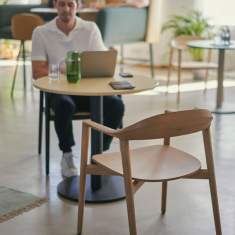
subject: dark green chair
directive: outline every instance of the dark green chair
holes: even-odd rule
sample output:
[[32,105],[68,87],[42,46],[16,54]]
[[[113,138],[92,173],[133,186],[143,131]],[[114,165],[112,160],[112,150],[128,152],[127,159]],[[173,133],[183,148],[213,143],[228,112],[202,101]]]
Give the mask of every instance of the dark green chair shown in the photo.
[[[45,167],[46,175],[49,175],[50,171],[50,121],[54,121],[55,115],[54,117],[54,113],[50,107],[50,102],[48,94],[41,91],[40,90],[39,109],[39,114],[38,141],[38,154],[40,155],[42,151],[42,143],[43,123],[43,112],[45,115],[45,163]],[[78,112],[74,114],[73,119],[74,120],[82,120],[89,119],[90,117],[90,113],[86,112]]]
[[[101,32],[104,42],[106,46],[110,46],[121,45],[121,64],[123,64],[125,60],[135,60],[142,61],[146,62],[146,60],[134,58],[124,58],[124,45],[133,43],[144,42],[146,37],[147,28],[148,20],[148,8],[140,8],[122,7],[117,8],[107,8],[103,9],[97,13],[97,20],[96,22]],[[154,75],[153,49],[152,43],[149,43],[149,57],[148,61],[150,62],[151,74],[153,78]]]

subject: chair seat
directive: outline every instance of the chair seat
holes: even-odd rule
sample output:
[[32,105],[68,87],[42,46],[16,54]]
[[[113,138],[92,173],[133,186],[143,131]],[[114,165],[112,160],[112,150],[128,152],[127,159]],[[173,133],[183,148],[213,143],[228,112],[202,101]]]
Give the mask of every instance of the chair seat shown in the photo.
[[[191,155],[189,154],[169,146],[156,145],[135,149],[130,151],[130,156],[132,168],[132,178],[136,180],[151,181],[158,181],[171,180],[183,177],[194,173],[198,171],[201,167],[200,161]],[[107,153],[96,155],[94,155],[92,159],[98,164],[115,172],[123,176],[123,171],[121,159],[121,155],[118,151],[117,153]]]
[[[200,69],[217,69],[218,67],[219,66],[215,63],[209,62],[211,63],[207,62],[203,62],[192,61],[188,62],[182,62],[181,64],[181,68],[185,70]],[[173,68],[178,68],[178,64],[179,63],[176,62],[172,63]]]
[[[86,119],[90,118],[90,114],[91,115],[89,112],[77,112],[73,115],[73,119]],[[53,121],[55,114],[53,110],[51,108],[50,111],[50,116]]]

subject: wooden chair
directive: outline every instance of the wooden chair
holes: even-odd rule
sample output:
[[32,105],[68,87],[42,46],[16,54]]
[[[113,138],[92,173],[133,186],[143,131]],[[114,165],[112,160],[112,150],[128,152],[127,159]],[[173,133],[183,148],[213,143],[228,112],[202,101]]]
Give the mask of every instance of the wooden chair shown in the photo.
[[40,16],[32,14],[26,13],[21,13],[13,16],[11,20],[11,27],[13,38],[17,40],[20,40],[20,46],[19,51],[17,57],[17,62],[14,73],[12,85],[11,90],[11,97],[13,97],[14,90],[17,71],[18,69],[18,64],[20,57],[20,56],[22,52],[23,64],[23,72],[24,84],[24,88],[26,88],[26,69],[25,62],[26,58],[25,47],[25,41],[30,40],[31,40],[33,31],[37,26],[44,24],[43,20]]
[[[50,169],[50,122],[53,121],[54,121],[54,113],[52,109],[50,107],[50,102],[48,97],[46,95],[45,102],[45,108],[44,105],[44,94],[41,90],[40,93],[39,110],[39,114],[38,143],[38,154],[41,154],[42,146],[42,140],[43,120],[43,113],[45,113],[45,159],[46,157],[45,165],[46,175],[49,175]],[[74,114],[73,119],[74,120],[80,120],[89,119],[90,117],[90,113],[86,112],[78,112]]]
[[[169,62],[167,80],[167,93],[170,82],[170,80],[172,69],[178,70],[177,71],[177,83],[178,87],[177,98],[177,102],[179,105],[180,99],[180,92],[181,76],[182,70],[205,70],[205,85],[204,92],[206,91],[207,87],[208,75],[208,71],[211,69],[217,69],[218,67],[217,63],[212,63],[211,60],[211,49],[208,50],[207,59],[206,61],[185,61],[185,63],[182,59],[183,55],[183,52],[188,51],[189,47],[188,49],[187,43],[190,41],[195,40],[203,40],[204,38],[197,36],[190,36],[182,35],[184,36],[179,36],[173,39],[170,44],[170,49]],[[177,62],[173,62],[174,51],[178,52],[177,58]]]
[[[130,235],[137,235],[134,202],[134,193],[146,182],[162,182],[162,194],[161,211],[163,215],[166,211],[167,187],[167,182],[173,180],[182,178],[201,179],[209,179],[216,232],[217,235],[222,235],[221,228],[215,176],[210,133],[210,125],[213,117],[209,111],[201,109],[182,111],[163,114],[151,117],[119,130],[114,130],[92,121],[83,121],[82,142],[82,149],[80,175],[80,187],[78,217],[78,234],[81,234],[83,221],[86,174],[105,175],[116,175],[123,176],[125,186]],[[172,137],[190,134],[202,131],[207,165],[207,169],[201,169],[201,165],[198,159],[187,153],[175,148],[170,147],[170,138]],[[106,153],[93,156],[93,160],[96,164],[88,164],[88,144],[90,127],[111,136],[118,138],[120,142],[120,153]],[[137,140],[158,139],[164,138],[164,145],[154,145],[131,150],[129,148],[129,140]]]

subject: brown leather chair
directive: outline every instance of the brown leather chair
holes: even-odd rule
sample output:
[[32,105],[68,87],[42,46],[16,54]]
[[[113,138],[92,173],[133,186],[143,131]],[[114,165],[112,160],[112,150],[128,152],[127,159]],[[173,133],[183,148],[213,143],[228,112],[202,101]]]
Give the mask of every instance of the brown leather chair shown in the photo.
[[[215,175],[210,133],[210,127],[212,119],[211,113],[207,110],[199,109],[191,110],[167,113],[151,117],[119,130],[114,130],[92,121],[83,121],[82,140],[80,178],[80,187],[78,215],[78,234],[82,234],[82,229],[85,198],[85,194],[86,174],[105,175],[114,175],[123,176],[126,194],[127,209],[129,224],[129,230],[131,235],[137,235],[134,202],[134,193],[146,182],[162,182],[162,198],[161,211],[163,215],[166,211],[167,189],[168,181],[184,178],[197,179],[205,179],[209,180],[216,232],[217,235],[222,235],[221,227]],[[201,169],[201,163],[197,158],[188,153],[170,146],[170,138],[190,134],[202,131],[207,167],[207,169]],[[88,152],[89,134],[91,128],[111,136],[118,138],[120,142],[120,152],[112,153],[105,153],[93,156],[92,159],[95,164],[88,164]],[[159,139],[164,138],[164,144],[160,145],[153,145],[135,149],[129,149],[129,142],[132,140],[138,140]]]
[[22,53],[23,63],[23,67],[24,87],[25,90],[26,86],[26,69],[25,62],[26,58],[25,47],[25,41],[30,40],[31,40],[33,31],[37,26],[44,24],[43,20],[40,16],[32,14],[26,13],[20,13],[22,14],[17,14],[12,17],[11,23],[11,27],[13,38],[17,40],[20,40],[20,46],[17,58],[17,64],[15,68],[12,85],[11,90],[11,96],[13,97],[15,82],[16,77],[18,68],[18,64],[21,53]]
[[[187,43],[190,41],[197,40],[201,40],[206,39],[198,36],[197,36],[193,36],[183,35],[175,38],[171,40],[170,47],[169,66],[168,66],[167,87],[167,93],[170,82],[171,73],[172,69],[177,70],[177,83],[178,87],[177,98],[177,102],[179,105],[180,99],[180,90],[181,78],[182,70],[192,71],[193,70],[205,70],[205,84],[204,93],[207,89],[208,71],[212,69],[214,70],[218,68],[217,64],[211,62],[211,52],[210,48],[208,51],[207,60],[205,61],[183,61],[183,52],[185,52],[189,50]],[[176,50],[178,53],[176,62],[173,62],[173,59],[174,53]]]

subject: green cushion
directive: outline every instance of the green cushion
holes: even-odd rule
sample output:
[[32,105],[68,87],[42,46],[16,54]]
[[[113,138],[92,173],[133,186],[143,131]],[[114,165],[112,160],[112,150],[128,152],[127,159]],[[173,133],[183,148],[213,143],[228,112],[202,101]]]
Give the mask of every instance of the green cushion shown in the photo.
[[4,27],[0,27],[0,38],[8,39],[12,39],[11,27],[10,26],[6,26]]
[[108,46],[110,46],[118,44],[131,43],[137,42],[144,41],[146,32],[147,20],[148,12],[148,8],[141,8],[121,7],[119,8],[107,8],[102,10],[98,12],[97,17],[97,24],[101,32],[104,42]]

